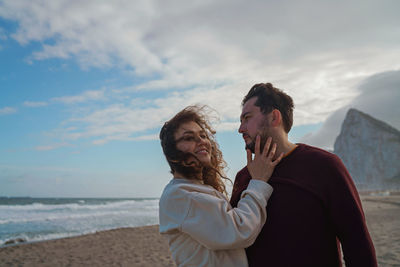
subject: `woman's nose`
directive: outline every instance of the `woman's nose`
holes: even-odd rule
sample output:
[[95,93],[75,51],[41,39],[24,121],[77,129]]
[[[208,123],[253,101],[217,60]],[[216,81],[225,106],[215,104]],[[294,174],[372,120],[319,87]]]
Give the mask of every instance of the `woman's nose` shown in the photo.
[[199,136],[196,141],[201,144],[207,143],[206,142],[206,138],[203,138]]

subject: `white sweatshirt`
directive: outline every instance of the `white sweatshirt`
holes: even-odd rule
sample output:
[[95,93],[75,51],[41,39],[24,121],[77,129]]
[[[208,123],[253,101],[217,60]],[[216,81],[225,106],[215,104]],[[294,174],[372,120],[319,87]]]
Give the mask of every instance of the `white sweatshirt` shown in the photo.
[[247,260],[244,248],[248,247],[254,242],[266,220],[266,208],[267,202],[273,190],[271,186],[265,182],[258,180],[251,180],[247,189],[242,194],[237,208],[232,208],[225,196],[210,186],[202,184],[194,180],[175,178],[166,186],[160,199],[159,206],[160,233],[167,237],[172,257],[178,266],[212,266],[219,267],[248,266]]

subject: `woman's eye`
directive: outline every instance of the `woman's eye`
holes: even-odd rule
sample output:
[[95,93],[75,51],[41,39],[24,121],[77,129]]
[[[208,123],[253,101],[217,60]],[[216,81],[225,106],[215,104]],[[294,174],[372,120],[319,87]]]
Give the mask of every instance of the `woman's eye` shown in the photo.
[[193,141],[194,140],[194,136],[185,136],[183,139],[183,140],[188,141]]

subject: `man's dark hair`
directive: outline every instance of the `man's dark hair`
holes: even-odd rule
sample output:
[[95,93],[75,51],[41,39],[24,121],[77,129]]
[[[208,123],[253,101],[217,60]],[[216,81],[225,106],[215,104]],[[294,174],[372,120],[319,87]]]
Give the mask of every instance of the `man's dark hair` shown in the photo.
[[284,129],[288,134],[293,124],[293,110],[294,106],[292,98],[281,90],[277,88],[273,87],[272,83],[260,83],[254,85],[249,91],[242,101],[242,106],[250,99],[254,97],[258,97],[254,105],[258,106],[263,114],[267,114],[275,109],[279,110],[282,116]]

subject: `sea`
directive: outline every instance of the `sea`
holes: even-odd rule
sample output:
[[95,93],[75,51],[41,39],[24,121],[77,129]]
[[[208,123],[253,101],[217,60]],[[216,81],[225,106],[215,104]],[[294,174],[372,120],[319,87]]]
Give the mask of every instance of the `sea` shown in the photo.
[[134,227],[157,224],[159,223],[158,216],[158,198],[58,198],[0,197],[0,247],[13,242],[32,242],[62,238],[82,235],[99,231],[128,227]]

